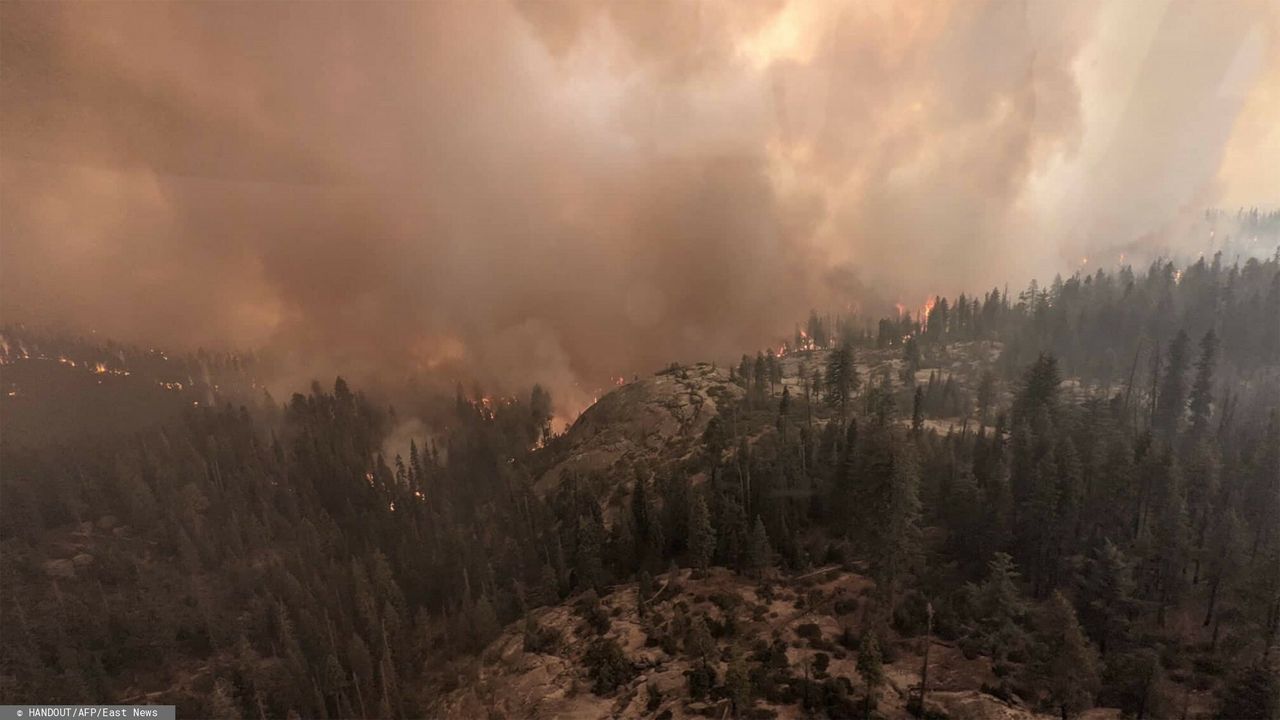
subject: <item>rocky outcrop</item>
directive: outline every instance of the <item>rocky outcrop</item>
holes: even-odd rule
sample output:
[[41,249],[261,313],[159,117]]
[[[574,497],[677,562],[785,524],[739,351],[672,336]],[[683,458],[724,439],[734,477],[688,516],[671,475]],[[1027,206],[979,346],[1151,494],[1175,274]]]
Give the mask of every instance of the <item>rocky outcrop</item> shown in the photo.
[[[690,698],[687,674],[695,666],[679,636],[681,624],[700,616],[711,628],[735,627],[731,634],[718,632],[712,666],[720,683],[724,680],[728,656],[780,641],[786,646],[786,662],[793,676],[832,679],[851,688],[849,697],[860,698],[863,690],[856,667],[857,651],[840,637],[844,632],[861,633],[871,581],[841,568],[824,568],[823,572],[761,583],[718,568],[703,578],[682,570],[660,577],[641,617],[636,584],[617,585],[599,603],[610,621],[601,636],[616,641],[636,675],[606,695],[595,695],[583,656],[597,635],[573,608],[580,597],[530,613],[536,623],[559,634],[560,640],[544,652],[525,651],[523,622],[512,624],[476,659],[467,661],[453,691],[440,694],[434,715],[448,717],[592,718],[723,717],[728,709],[724,697]],[[1037,714],[1016,700],[1008,701],[982,692],[982,687],[998,684],[986,657],[967,658],[957,647],[935,641],[930,651],[930,690],[926,704],[935,717],[1013,720],[1049,720],[1052,716]],[[886,682],[878,696],[878,717],[909,719],[908,702],[917,693],[923,639],[895,640],[895,661],[885,666]],[[798,702],[772,702],[760,697],[755,705],[786,719],[807,716]],[[1090,718],[1108,718],[1111,711],[1093,710]]]
[[729,373],[708,362],[694,365],[673,367],[646,378],[622,386],[606,395],[584,412],[567,432],[561,459],[540,475],[536,485],[540,492],[545,492],[557,486],[566,473],[611,472],[621,464],[658,458],[677,460],[694,450],[709,421],[719,413],[722,406],[742,396],[743,389],[729,380]]

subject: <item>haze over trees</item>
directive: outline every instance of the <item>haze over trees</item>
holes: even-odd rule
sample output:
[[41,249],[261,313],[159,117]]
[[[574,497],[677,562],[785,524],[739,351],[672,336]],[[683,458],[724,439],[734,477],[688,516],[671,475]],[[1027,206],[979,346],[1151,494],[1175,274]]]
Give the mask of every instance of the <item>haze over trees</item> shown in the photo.
[[[592,692],[607,697],[634,682],[641,669],[614,636],[601,599],[634,583],[639,606],[674,590],[672,565],[702,574],[728,568],[760,586],[827,568],[871,579],[861,626],[845,628],[851,672],[835,677],[822,659],[793,666],[774,638],[750,636],[746,621],[675,616],[651,641],[670,656],[691,659],[686,692],[746,718],[762,701],[795,703],[831,717],[874,716],[892,658],[931,629],[938,639],[989,661],[999,682],[983,690],[1067,718],[1100,704],[1139,718],[1179,715],[1193,689],[1211,717],[1275,717],[1280,633],[1280,259],[1227,265],[1215,257],[1180,269],[1170,264],[1074,276],[1020,292],[937,300],[922,323],[906,315],[868,324],[813,315],[784,351],[745,355],[716,393],[716,413],[701,434],[599,471],[563,470],[570,436],[550,433],[550,397],[541,386],[509,399],[457,392],[445,420],[392,455],[386,442],[400,419],[339,379],[279,404],[268,398],[186,405],[175,419],[109,432],[4,438],[0,525],[4,584],[0,700],[90,702],[160,697],[190,716],[421,717],[457,685],[455,670],[515,623],[527,652],[550,652],[565,641],[533,611],[567,602],[590,640],[579,653]],[[6,349],[5,379],[30,360]],[[678,383],[687,369],[674,365],[656,377]]]

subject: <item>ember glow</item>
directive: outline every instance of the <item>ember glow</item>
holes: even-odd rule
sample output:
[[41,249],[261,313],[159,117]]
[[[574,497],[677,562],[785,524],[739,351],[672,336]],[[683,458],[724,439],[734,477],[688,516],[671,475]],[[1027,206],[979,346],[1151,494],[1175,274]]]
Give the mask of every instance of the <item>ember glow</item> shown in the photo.
[[709,2],[691,3],[244,3],[12,2],[0,4],[0,273],[0,311],[8,321],[46,324],[178,349],[244,349],[274,360],[273,391],[288,392],[340,372],[364,388],[429,376],[515,390],[539,381],[552,390],[560,416],[586,405],[619,367],[658,368],[673,360],[731,359],[744,348],[759,347],[813,308],[891,312],[893,299],[988,288],[1006,278],[1069,272],[1084,257],[1148,259],[1172,252],[1206,206],[1272,204],[1280,152],[1280,6],[1266,0],[1152,3],[943,1],[905,7],[893,2]]

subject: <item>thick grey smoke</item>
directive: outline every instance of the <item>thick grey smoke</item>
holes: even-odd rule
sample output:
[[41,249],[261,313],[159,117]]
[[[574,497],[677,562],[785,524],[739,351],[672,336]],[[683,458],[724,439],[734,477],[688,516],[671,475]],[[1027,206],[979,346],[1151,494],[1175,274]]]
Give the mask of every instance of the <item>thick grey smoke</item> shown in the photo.
[[47,322],[155,344],[260,347],[283,359],[292,379],[346,372],[365,384],[428,374],[516,386],[542,379],[572,413],[612,376],[647,371],[672,359],[723,358],[781,336],[812,306],[878,311],[894,303],[1074,267],[1080,256],[1167,242],[1174,227],[1209,204],[1273,201],[1280,158],[1280,14],[1275,3],[888,2],[582,3],[5,3],[0,6],[0,253],[4,320]]

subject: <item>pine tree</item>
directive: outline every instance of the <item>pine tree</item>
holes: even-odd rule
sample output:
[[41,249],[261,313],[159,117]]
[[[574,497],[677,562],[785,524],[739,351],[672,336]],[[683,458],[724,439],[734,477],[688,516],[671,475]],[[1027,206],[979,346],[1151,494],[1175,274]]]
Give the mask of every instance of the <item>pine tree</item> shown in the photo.
[[854,360],[852,345],[846,340],[837,348],[831,351],[828,357],[826,377],[826,384],[829,404],[839,409],[842,417],[846,416],[846,409],[849,398],[858,388],[859,380]]
[[994,373],[989,369],[983,371],[977,391],[977,395],[976,399],[979,418],[979,422],[986,426],[990,410],[995,399],[995,385],[996,379]]
[[857,670],[862,679],[865,689],[865,717],[869,720],[877,703],[878,690],[884,679],[883,662],[877,637],[874,631],[867,629],[863,634],[858,649]]
[[1168,349],[1166,366],[1160,387],[1153,424],[1155,429],[1170,438],[1176,434],[1186,408],[1186,388],[1185,375],[1187,367],[1189,339],[1185,331],[1180,330]]
[[1280,669],[1270,666],[1262,659],[1238,670],[1223,689],[1217,716],[1222,720],[1232,720],[1250,718],[1273,720],[1280,715]]
[[1001,662],[1012,653],[1020,653],[1026,644],[1026,634],[1022,627],[1023,620],[1026,614],[1026,603],[1018,587],[1019,575],[1012,557],[1002,552],[996,552],[989,563],[987,577],[980,586],[971,589],[977,611],[977,637],[984,650],[992,655],[997,662]]
[[1094,697],[1100,685],[1097,668],[1098,663],[1096,652],[1083,633],[1071,604],[1060,592],[1055,592],[1042,613],[1038,633],[1038,639],[1042,647],[1032,666],[1031,671],[1039,686],[1045,691],[1047,702],[1059,712],[1063,720],[1093,706]]
[[725,688],[731,702],[735,717],[741,718],[746,716],[752,705],[751,681],[744,658],[739,653],[730,661],[725,677]]
[[1190,395],[1189,406],[1192,422],[1192,432],[1197,437],[1203,437],[1208,430],[1212,408],[1213,384],[1213,377],[1219,340],[1211,328],[1200,340],[1200,356],[1196,364],[1196,373]]
[[759,577],[765,569],[771,566],[773,553],[766,529],[760,517],[757,515],[748,548],[747,561],[747,568],[752,575]]
[[1081,585],[1082,619],[1085,626],[1105,656],[1112,642],[1124,639],[1128,625],[1128,616],[1134,605],[1133,595],[1135,587],[1130,562],[1122,551],[1107,538],[1087,561],[1085,572]]
[[869,456],[864,462],[863,480],[864,488],[858,507],[862,514],[862,530],[870,557],[872,574],[891,614],[895,611],[901,587],[914,565],[919,552],[920,532],[919,467],[909,445],[899,446],[888,428],[876,431],[869,445]]
[[605,581],[605,571],[603,561],[605,534],[604,528],[595,513],[588,513],[582,521],[574,561],[574,565],[578,587],[594,589],[602,586]]
[[688,631],[684,640],[684,645],[686,653],[705,667],[716,651],[716,644],[704,619],[701,615],[695,615],[690,623]]
[[692,493],[692,502],[689,521],[689,548],[693,567],[698,570],[704,570],[709,567],[716,548],[716,534],[711,522],[710,515],[702,492],[696,491]]
[[922,432],[924,424],[924,402],[925,398],[923,386],[917,385],[914,392],[911,425],[912,433],[918,436]]
[[477,602],[472,613],[471,624],[475,647],[481,648],[485,646],[499,634],[501,628],[496,611],[488,596],[484,595]]
[[1044,408],[1051,415],[1056,411],[1061,380],[1056,358],[1052,354],[1041,353],[1038,358],[1024,373],[1020,390],[1014,401],[1013,410],[1014,427],[1024,420],[1030,421]]

